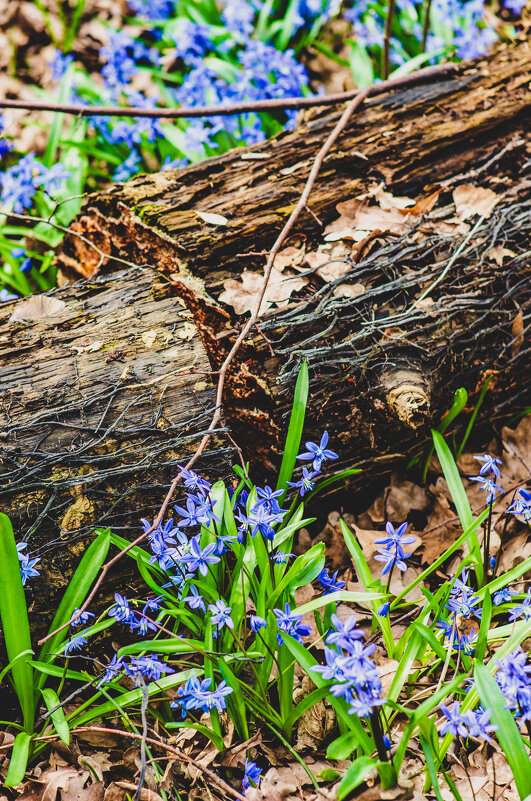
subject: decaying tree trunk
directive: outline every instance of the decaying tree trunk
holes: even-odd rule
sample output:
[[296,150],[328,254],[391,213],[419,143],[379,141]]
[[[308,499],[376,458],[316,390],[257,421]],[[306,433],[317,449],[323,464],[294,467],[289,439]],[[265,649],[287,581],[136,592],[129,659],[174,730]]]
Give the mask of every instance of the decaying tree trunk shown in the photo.
[[[336,204],[362,194],[374,183],[384,183],[387,191],[419,200],[440,189],[429,223],[420,216],[405,235],[380,233],[364,250],[342,260],[349,268],[330,282],[306,267],[307,284],[283,307],[270,309],[237,357],[228,377],[224,402],[225,422],[233,440],[217,435],[198,468],[208,476],[225,475],[238,445],[263,477],[277,464],[295,379],[302,358],[308,359],[311,378],[307,431],[312,438],[327,427],[341,467],[362,466],[362,482],[385,473],[425,444],[431,426],[440,420],[460,385],[467,388],[472,408],[487,377],[493,376],[480,415],[490,420],[529,405],[529,239],[531,219],[529,48],[522,46],[463,67],[453,77],[372,100],[359,112],[326,160],[305,214],[290,241],[313,251],[323,240],[322,227],[337,218]],[[88,278],[43,297],[0,306],[0,456],[0,501],[21,534],[31,533],[34,548],[51,549],[83,537],[93,524],[110,524],[121,533],[155,511],[175,470],[193,451],[213,412],[215,374],[245,319],[217,300],[226,280],[248,270],[263,271],[264,256],[300,194],[315,154],[339,115],[328,111],[309,117],[297,132],[177,171],[142,176],[87,198],[57,259],[64,276]],[[459,227],[451,192],[463,183],[487,187],[500,195],[494,210]],[[204,222],[204,213],[225,216],[226,226]]]

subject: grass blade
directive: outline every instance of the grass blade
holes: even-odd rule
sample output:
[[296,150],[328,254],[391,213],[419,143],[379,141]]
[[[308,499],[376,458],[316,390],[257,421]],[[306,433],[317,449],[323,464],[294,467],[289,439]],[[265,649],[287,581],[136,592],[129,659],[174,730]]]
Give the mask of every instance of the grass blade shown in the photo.
[[8,660],[12,664],[11,675],[23,716],[25,732],[33,732],[35,708],[35,698],[33,682],[33,669],[29,663],[30,653],[22,657],[23,652],[31,652],[31,641],[26,602],[20,571],[18,555],[11,522],[5,514],[0,513],[0,607],[0,614]]
[[[309,390],[309,378],[307,361],[304,361],[300,368],[296,384],[293,404],[283,456],[276,489],[286,490],[288,481],[292,478],[301,439]],[[283,495],[277,500],[282,503]]]
[[70,732],[69,728],[61,702],[55,690],[49,688],[41,689],[41,691],[46,707],[51,714],[51,718],[58,735],[65,744],[69,746],[70,740]]
[[341,801],[352,793],[368,776],[376,767],[377,763],[377,759],[367,756],[362,756],[352,762],[343,777],[339,785],[337,793],[338,801]]
[[[450,492],[463,528],[468,529],[474,522],[473,513],[455,461],[442,435],[436,431],[432,431],[434,445]],[[472,527],[468,544],[470,553],[476,558],[475,570],[479,586],[483,586],[483,567],[479,542],[476,527]]]
[[26,732],[20,732],[15,739],[8,771],[5,783],[7,787],[16,787],[24,778],[28,762],[31,739],[30,735]]
[[520,798],[525,800],[531,793],[531,763],[517,726],[510,711],[505,708],[506,701],[495,679],[486,666],[476,660],[474,666],[474,678],[480,699],[484,707],[491,709],[491,720],[498,728],[496,735],[513,773]]
[[[60,627],[70,620],[74,609],[79,608],[85,599],[105,560],[110,546],[110,531],[106,530],[98,534],[83,556],[65,592],[52,622],[50,632]],[[44,644],[38,658],[40,662],[53,662],[61,644],[68,636],[69,630],[65,628]],[[37,680],[36,686],[39,690],[44,686],[46,675],[42,672]]]

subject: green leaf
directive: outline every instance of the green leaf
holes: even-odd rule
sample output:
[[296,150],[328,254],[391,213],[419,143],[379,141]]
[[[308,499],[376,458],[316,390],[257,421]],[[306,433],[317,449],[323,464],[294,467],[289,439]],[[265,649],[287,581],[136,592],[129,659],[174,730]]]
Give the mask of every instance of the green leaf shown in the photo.
[[437,431],[432,431],[435,448],[450,492],[463,528],[468,529],[472,526],[468,544],[470,552],[476,559],[475,571],[478,579],[478,583],[481,587],[483,583],[483,568],[480,547],[477,532],[477,528],[473,526],[474,518],[470,504],[464,487],[455,461],[442,435]]
[[341,471],[319,482],[318,484],[312,492],[305,496],[305,503],[308,504],[316,495],[321,493],[324,489],[333,484],[335,484],[353,475],[361,473],[361,469],[352,468]]
[[370,56],[365,48],[355,41],[349,40],[351,47],[349,62],[351,71],[354,79],[359,88],[370,86],[374,81],[374,71],[372,61]]
[[325,768],[319,772],[315,777],[322,780],[320,781],[331,782],[337,780],[340,776],[339,772],[332,768]]
[[397,785],[397,775],[392,763],[381,761],[377,763],[377,771],[381,781],[382,789],[386,790]]
[[[75,609],[80,607],[83,603],[106,558],[110,544],[110,530],[105,530],[98,533],[96,538],[87,549],[71,579],[60,603],[50,627],[50,633],[62,626],[70,620]],[[68,628],[64,628],[43,645],[37,660],[41,662],[53,662],[61,644],[68,637]],[[41,673],[36,682],[36,686],[39,690],[45,685],[46,675]]]
[[337,738],[329,744],[326,753],[327,759],[341,760],[348,759],[356,749],[358,746],[358,741],[354,732],[349,731]]
[[15,787],[22,781],[25,775],[28,761],[31,739],[30,735],[26,732],[20,732],[15,739],[12,752],[5,784],[9,787]]
[[342,602],[349,603],[366,603],[383,600],[387,597],[384,593],[370,592],[356,592],[344,590],[340,590],[317,598],[302,605],[293,610],[293,613],[304,615],[329,604]]
[[41,691],[46,707],[51,714],[51,718],[58,735],[65,744],[69,746],[70,738],[70,730],[59,698],[54,689],[44,687]]
[[[302,434],[309,391],[309,375],[307,362],[303,361],[296,381],[293,404],[284,451],[276,489],[286,491],[288,482],[292,477],[300,444]],[[284,496],[278,498],[280,505]]]
[[202,734],[212,741],[215,746],[220,752],[226,749],[223,739],[216,733],[203,724],[192,722],[170,722],[164,724],[168,730],[187,728],[192,729]]
[[347,770],[338,788],[337,795],[338,801],[341,801],[345,798],[367,778],[372,771],[376,768],[378,760],[369,756],[362,756],[354,760]]
[[484,657],[487,646],[487,639],[490,627],[492,616],[492,599],[490,593],[485,593],[483,597],[481,621],[477,640],[474,652],[474,655],[477,660],[482,661]]
[[223,656],[219,661],[219,668],[224,679],[233,689],[233,693],[227,697],[227,705],[239,736],[242,741],[249,739],[249,734],[247,721],[246,706],[240,683],[238,679],[228,665],[229,658]]
[[474,678],[480,699],[484,707],[491,710],[491,720],[497,727],[496,736],[513,773],[520,798],[525,800],[531,793],[531,763],[517,726],[510,711],[505,708],[506,701],[495,679],[487,667],[475,659],[474,666]]
[[[32,648],[26,602],[21,576],[17,549],[10,520],[5,514],[0,513],[0,614],[8,660],[12,664],[11,673],[15,690],[22,712],[25,731],[31,733],[33,729],[35,710],[35,702],[33,669],[29,663],[29,659]],[[21,656],[25,651],[27,656]]]

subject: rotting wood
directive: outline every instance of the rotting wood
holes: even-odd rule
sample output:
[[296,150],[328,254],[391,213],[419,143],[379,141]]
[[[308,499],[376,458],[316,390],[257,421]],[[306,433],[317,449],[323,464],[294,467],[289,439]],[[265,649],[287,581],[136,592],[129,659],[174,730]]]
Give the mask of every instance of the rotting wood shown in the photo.
[[[431,298],[434,304],[412,315],[414,298],[437,279],[464,237],[432,234],[420,242],[415,231],[400,239],[386,238],[337,282],[326,285],[314,279],[289,307],[266,313],[259,327],[274,349],[258,333],[245,345],[227,383],[224,412],[233,438],[267,475],[277,461],[298,363],[307,356],[312,378],[308,434],[328,426],[343,466],[363,465],[365,483],[423,446],[432,424],[441,418],[458,386],[466,386],[474,403],[487,375],[493,375],[483,415],[501,415],[529,403],[529,385],[524,368],[530,354],[527,336],[516,351],[512,323],[521,309],[526,332],[529,318],[529,187],[521,171],[528,160],[529,52],[522,46],[462,68],[455,77],[372,101],[347,129],[326,164],[309,205],[325,224],[336,216],[335,204],[363,192],[376,180],[384,180],[389,191],[418,198],[444,183],[440,199],[440,220],[451,214],[451,189],[475,172],[506,194]],[[141,177],[87,199],[73,227],[111,256],[98,277],[50,295],[73,309],[41,321],[9,323],[9,315],[25,302],[2,307],[3,340],[18,343],[3,352],[4,463],[2,502],[18,506],[18,530],[32,530],[35,543],[70,541],[67,527],[86,532],[87,518],[124,530],[155,507],[180,460],[184,460],[208,423],[214,396],[210,376],[176,373],[196,358],[195,369],[218,368],[242,321],[216,300],[227,276],[236,277],[245,269],[263,270],[264,257],[244,253],[267,250],[294,203],[320,144],[339,115],[327,113],[313,117],[296,133],[175,172]],[[100,257],[76,236],[68,236],[58,260],[64,275],[91,274]],[[218,443],[216,453],[199,466],[213,477],[235,453]],[[307,214],[296,231],[312,247],[323,240],[314,216]],[[502,230],[504,246],[515,253],[500,266],[484,257],[489,247],[499,241]],[[74,437],[62,419],[70,392],[78,393]],[[74,365],[81,361],[92,421],[86,422]],[[72,352],[69,347],[90,348],[96,319],[102,321],[102,350]],[[361,282],[367,291],[353,299],[334,294],[339,287]],[[147,268],[123,271],[116,257],[157,266],[160,278]],[[221,214],[230,220],[225,227],[204,224],[197,211]],[[116,421],[124,410],[135,422],[122,429]],[[47,409],[46,392],[55,380],[56,401]],[[195,328],[199,334],[189,342],[174,333]],[[98,467],[83,461],[92,446]],[[121,378],[129,364],[141,375]],[[148,348],[149,332],[161,330]],[[110,395],[114,404],[108,412],[104,404]]]

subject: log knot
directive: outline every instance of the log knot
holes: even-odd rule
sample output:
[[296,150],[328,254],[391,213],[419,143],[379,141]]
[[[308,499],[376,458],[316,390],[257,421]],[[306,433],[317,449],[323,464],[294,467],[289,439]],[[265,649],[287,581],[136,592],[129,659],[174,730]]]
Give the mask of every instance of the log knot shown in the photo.
[[385,402],[390,413],[399,421],[411,429],[416,430],[424,426],[430,417],[430,400],[429,389],[421,373],[411,370],[395,370],[390,373],[386,373],[383,377],[383,382],[385,390]]

